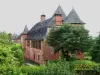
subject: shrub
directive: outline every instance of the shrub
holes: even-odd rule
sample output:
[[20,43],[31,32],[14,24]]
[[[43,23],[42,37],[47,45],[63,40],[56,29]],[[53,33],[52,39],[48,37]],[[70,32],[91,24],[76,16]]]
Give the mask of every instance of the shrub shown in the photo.
[[51,63],[47,63],[47,66],[45,71],[46,75],[74,75],[76,73],[74,71],[70,69],[70,66],[68,62],[64,61],[57,61],[59,62]]

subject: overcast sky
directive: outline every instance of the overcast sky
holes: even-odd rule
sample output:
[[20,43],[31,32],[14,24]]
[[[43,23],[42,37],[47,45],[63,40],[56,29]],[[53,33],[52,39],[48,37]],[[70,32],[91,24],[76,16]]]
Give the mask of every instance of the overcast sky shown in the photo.
[[38,22],[40,21],[40,16],[41,14],[45,14],[46,16],[46,18],[50,18],[53,14],[59,5],[60,4],[67,16],[72,9],[74,6],[74,8],[81,19],[83,21],[86,23],[85,28],[89,30],[90,31],[90,35],[95,36],[97,36],[99,31],[100,31],[100,0],[0,0],[0,31],[5,31],[7,32],[20,34],[23,30],[26,24],[27,24],[27,25],[29,29]]

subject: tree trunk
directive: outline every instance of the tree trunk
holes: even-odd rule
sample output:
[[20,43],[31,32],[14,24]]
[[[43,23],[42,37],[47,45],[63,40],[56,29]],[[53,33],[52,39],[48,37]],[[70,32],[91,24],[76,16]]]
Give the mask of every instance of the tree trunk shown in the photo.
[[64,61],[64,51],[62,47],[62,49],[61,60]]
[[68,51],[64,51],[64,48],[62,48],[61,60],[64,61],[64,57],[67,61],[68,60],[70,59],[69,52]]
[[69,52],[67,51],[63,52],[65,53],[66,62],[68,60],[70,60]]

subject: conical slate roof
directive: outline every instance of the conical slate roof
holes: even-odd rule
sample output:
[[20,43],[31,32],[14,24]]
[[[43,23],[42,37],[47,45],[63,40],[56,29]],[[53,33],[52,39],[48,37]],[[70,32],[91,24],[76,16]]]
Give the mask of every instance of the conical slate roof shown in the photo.
[[15,32],[14,34],[11,34],[11,38],[12,40],[16,40],[18,36]]
[[27,25],[26,25],[23,32],[21,33],[23,34],[27,34],[28,33],[28,29]]
[[17,37],[17,39],[21,39],[20,38],[23,34],[27,34],[28,33],[28,29],[27,25],[26,25],[23,32]]
[[64,21],[66,23],[79,24],[85,24],[79,17],[74,9],[71,10],[71,11]]
[[59,14],[63,16],[62,17],[63,21],[66,17],[66,15],[61,6],[59,5],[55,12],[54,12],[53,16],[54,18],[55,14]]

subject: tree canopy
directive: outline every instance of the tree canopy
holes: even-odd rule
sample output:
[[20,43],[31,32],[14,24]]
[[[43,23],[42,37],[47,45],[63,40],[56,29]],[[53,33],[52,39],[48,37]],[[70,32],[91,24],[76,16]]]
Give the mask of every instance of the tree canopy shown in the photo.
[[61,50],[62,50],[62,52],[66,53],[66,51],[74,52],[76,50],[84,51],[89,49],[90,48],[92,43],[92,39],[90,35],[89,37],[88,31],[89,32],[88,30],[83,27],[85,26],[80,25],[80,26],[68,24],[65,24],[60,27],[51,29],[51,30],[48,35],[47,38],[47,43],[54,48],[55,53]]
[[92,56],[92,60],[97,61],[95,62],[100,62],[100,36],[99,36],[95,38],[95,41],[91,52]]
[[5,32],[0,32],[0,44],[7,44],[11,43],[10,36],[10,32],[9,34]]

